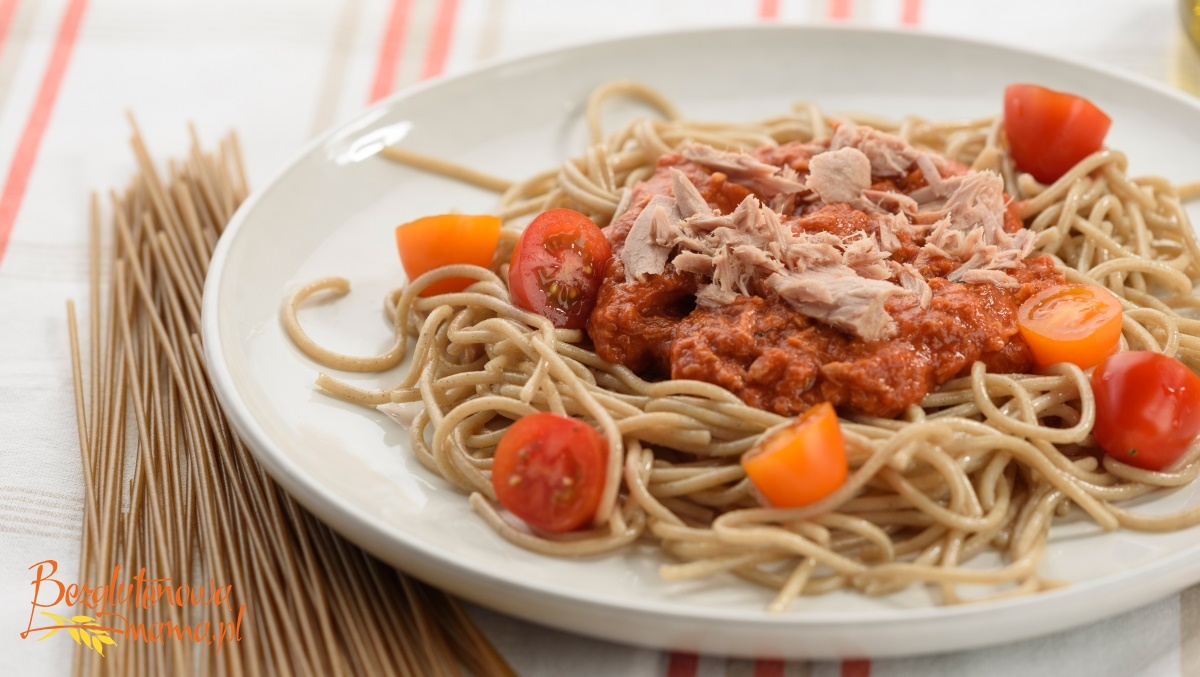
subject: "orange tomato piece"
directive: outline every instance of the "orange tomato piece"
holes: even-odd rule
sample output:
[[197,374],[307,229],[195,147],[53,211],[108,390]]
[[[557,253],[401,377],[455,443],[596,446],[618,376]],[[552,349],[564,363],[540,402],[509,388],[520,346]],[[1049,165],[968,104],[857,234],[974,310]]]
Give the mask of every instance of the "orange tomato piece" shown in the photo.
[[776,507],[797,507],[810,504],[828,496],[844,484],[849,472],[844,440],[833,405],[826,402],[811,408],[790,425],[758,443],[742,457],[741,464],[750,480],[769,503]]
[[1119,300],[1105,288],[1095,285],[1072,284],[1047,288],[1024,302],[1018,310],[1018,325],[1022,336],[1030,346],[1036,365],[1043,367],[1062,362],[1068,362],[1086,369],[1098,364],[1117,350],[1122,329],[1122,308]]
[[[490,215],[445,214],[420,218],[396,227],[395,234],[401,262],[410,281],[425,273],[447,265],[470,264],[486,268],[490,266],[499,240],[501,219]],[[462,291],[476,280],[459,277],[442,280],[428,286],[421,293],[421,297]]]

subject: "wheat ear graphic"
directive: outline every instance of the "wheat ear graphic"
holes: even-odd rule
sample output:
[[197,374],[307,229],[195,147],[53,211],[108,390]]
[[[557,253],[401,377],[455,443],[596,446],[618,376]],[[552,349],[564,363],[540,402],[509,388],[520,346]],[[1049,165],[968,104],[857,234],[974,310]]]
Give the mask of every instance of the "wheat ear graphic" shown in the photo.
[[[68,618],[51,613],[42,611],[42,614],[51,618],[61,626],[64,626],[75,642],[95,651],[104,656],[103,645],[116,645],[115,641],[106,630],[100,629],[98,622],[92,617],[79,615]],[[36,641],[41,641],[53,635],[63,628],[59,627],[51,630]]]

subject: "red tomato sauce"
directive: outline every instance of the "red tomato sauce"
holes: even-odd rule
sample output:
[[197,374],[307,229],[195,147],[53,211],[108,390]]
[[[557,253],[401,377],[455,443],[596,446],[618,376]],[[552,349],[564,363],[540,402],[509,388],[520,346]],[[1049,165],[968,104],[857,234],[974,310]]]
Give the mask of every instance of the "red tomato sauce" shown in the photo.
[[[727,214],[751,191],[676,155],[665,155],[651,178],[634,188],[629,209],[604,230],[614,250],[587,329],[599,356],[650,378],[696,379],[725,387],[750,405],[790,417],[826,400],[844,413],[894,418],[943,383],[968,371],[980,359],[994,372],[1028,372],[1034,367],[1029,348],[1018,332],[1017,310],[1022,302],[1044,288],[1064,281],[1048,257],[1029,258],[1008,273],[1020,283],[1015,287],[950,282],[943,277],[959,263],[944,259],[919,268],[934,294],[929,309],[922,309],[913,294],[891,298],[885,307],[898,324],[898,334],[889,340],[866,341],[800,314],[769,291],[753,296],[739,296],[733,303],[717,308],[696,307],[694,296],[702,279],[672,270],[639,281],[626,280],[619,254],[632,222],[655,194],[671,195],[669,167],[683,171],[712,206]],[[856,232],[877,233],[876,216],[842,204],[800,208],[795,214],[783,218],[795,230],[831,232],[844,237]],[[753,153],[764,160],[806,171],[812,148],[791,143],[778,149],[760,149]],[[906,193],[926,184],[918,169],[900,181],[876,183]],[[903,242],[893,256],[900,264],[915,260],[920,243]],[[1023,226],[1011,205],[1005,216],[1005,229],[1012,233]]]

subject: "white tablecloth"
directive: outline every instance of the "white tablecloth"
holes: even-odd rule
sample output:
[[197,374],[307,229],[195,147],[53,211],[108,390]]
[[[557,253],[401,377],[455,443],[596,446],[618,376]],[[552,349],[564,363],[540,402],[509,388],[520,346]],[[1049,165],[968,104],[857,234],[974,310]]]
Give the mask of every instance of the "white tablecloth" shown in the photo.
[[[184,121],[193,120],[209,140],[233,127],[241,133],[253,185],[260,185],[315,133],[362,110],[370,101],[439,74],[467,69],[481,61],[616,35],[688,27],[768,22],[848,23],[987,38],[1106,64],[1195,91],[1199,80],[1196,57],[1182,39],[1174,0],[728,0],[611,0],[583,2],[540,0],[281,0],[0,0],[0,631],[0,674],[62,675],[70,663],[66,647],[20,639],[30,611],[30,565],[50,557],[62,563],[65,578],[76,565],[83,491],[75,429],[63,301],[86,299],[86,202],[89,191],[122,185],[134,170],[124,112],[134,110],[157,157],[182,154],[187,142]],[[1124,615],[1050,637],[977,651],[899,660],[782,663],[681,655],[596,642],[478,610],[476,618],[523,675],[986,675],[1200,675],[1200,587]]]

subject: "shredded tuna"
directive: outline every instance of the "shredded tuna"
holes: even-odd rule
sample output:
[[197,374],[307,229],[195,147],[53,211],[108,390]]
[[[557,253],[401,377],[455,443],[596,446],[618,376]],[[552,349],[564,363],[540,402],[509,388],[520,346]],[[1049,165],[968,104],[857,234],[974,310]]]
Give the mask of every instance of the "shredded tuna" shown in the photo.
[[[1004,230],[1004,216],[1005,202],[1002,179],[995,173],[978,171],[945,181],[952,191],[947,198],[942,209],[934,213],[939,217],[926,240],[921,255],[927,257],[944,255],[963,261],[961,265],[946,276],[948,280],[969,282],[976,281],[1007,285],[1015,284],[1011,277],[1001,271],[1015,267],[1030,254],[1035,243],[1034,233],[1023,229],[1012,235]],[[994,274],[980,275],[982,271],[994,271]],[[976,273],[966,277],[972,270]]]
[[914,161],[925,179],[931,192],[937,197],[946,197],[949,193],[950,189],[946,181],[944,181],[941,173],[932,155],[927,152],[918,152]]
[[793,171],[790,176],[780,173],[782,168],[761,161],[746,153],[723,152],[702,144],[694,144],[683,150],[683,156],[688,159],[712,170],[720,171],[733,180],[745,184],[764,196],[802,192],[805,188],[804,184],[797,179]]
[[655,196],[642,210],[630,229],[620,256],[628,278],[640,280],[648,274],[663,274],[670,251],[669,241],[672,221],[677,221],[679,216],[675,200],[665,196]]
[[[685,209],[694,215],[683,219],[676,200],[659,195],[650,201],[638,216],[628,234],[622,254],[627,276],[638,279],[647,274],[662,274],[671,250],[678,250],[672,262],[676,270],[704,275],[712,279],[697,292],[697,303],[702,306],[722,305],[737,295],[753,295],[762,282],[800,312],[870,340],[888,337],[895,325],[883,306],[889,297],[906,293],[901,287],[885,281],[891,274],[885,261],[889,254],[880,251],[874,238],[864,235],[847,242],[830,233],[797,233],[781,222],[777,213],[749,194],[731,214],[702,213],[693,202]],[[674,192],[688,200],[696,187],[681,173],[672,174]],[[666,228],[666,237],[659,237],[659,228]]]
[[899,192],[867,189],[862,192],[862,198],[873,207],[873,210],[891,212],[891,213],[912,215],[917,213],[919,209],[918,203],[909,196]]
[[871,163],[865,154],[852,146],[815,155],[811,160],[809,167],[810,172],[806,184],[824,203],[854,203],[861,200],[863,192],[871,186]]
[[932,291],[925,277],[911,264],[893,264],[897,281],[901,286],[916,295],[919,307],[923,310],[928,310],[932,301]]
[[831,140],[830,149],[835,150],[849,147],[859,150],[869,159],[872,176],[886,178],[903,177],[908,173],[919,152],[899,137],[865,126],[844,123],[839,125]]
[[843,250],[843,260],[846,266],[863,278],[875,280],[885,280],[890,277],[891,272],[887,264],[889,253],[881,251],[877,241],[865,234],[855,240],[850,241]]
[[770,209],[782,214],[789,214],[794,212],[797,207],[797,193],[789,193],[787,194],[779,194],[771,198],[769,202]]
[[[798,174],[784,149],[755,151],[763,157],[695,144],[682,151],[683,166],[668,165],[653,196],[627,199],[645,207],[622,219],[627,232],[617,248],[626,279],[640,281],[649,276],[679,272],[699,277],[695,300],[700,307],[719,306],[739,297],[774,293],[800,313],[869,340],[889,337],[896,324],[885,307],[890,297],[912,294],[923,310],[931,305],[930,275],[950,281],[1008,287],[1015,283],[1008,271],[1018,267],[1033,249],[1034,235],[1023,228],[1012,235],[1004,230],[1005,197],[1000,176],[987,172],[971,172],[909,145],[902,139],[865,126],[839,125],[828,146],[808,144]],[[833,204],[847,204],[871,223],[847,231],[840,211],[816,227],[794,227],[796,210],[809,214]],[[712,201],[726,179],[752,191],[725,214]],[[894,188],[873,190],[874,181],[906,177],[916,168],[927,184],[906,193]],[[713,183],[698,183],[710,175]]]
[[737,294],[730,290],[726,290],[715,284],[709,284],[701,287],[696,294],[696,299],[698,306],[705,307],[719,307],[728,305],[734,302],[737,298]]
[[[981,269],[970,269],[956,276],[962,281],[969,284],[991,284],[1002,287],[1016,287],[1020,285],[1015,279],[1001,270],[989,269],[985,270]],[[955,275],[959,272],[955,270]]]
[[695,185],[681,172],[675,168],[671,168],[672,186],[673,193],[681,219],[696,216],[708,216],[712,214],[712,210]]
[[695,251],[681,251],[673,258],[672,263],[679,272],[691,273],[704,276],[712,276],[714,271],[713,257],[702,254]]
[[801,273],[793,271],[772,274],[766,281],[767,285],[801,313],[840,328],[849,330],[866,340],[879,340],[895,335],[895,323],[883,306],[889,298],[906,293],[902,288],[888,282],[863,279],[846,266],[823,266],[808,269]]
[[898,235],[898,231],[902,232],[907,230],[910,224],[902,215],[894,215],[890,218],[882,218],[877,221],[877,234],[879,250],[890,253],[894,252],[903,245]]

